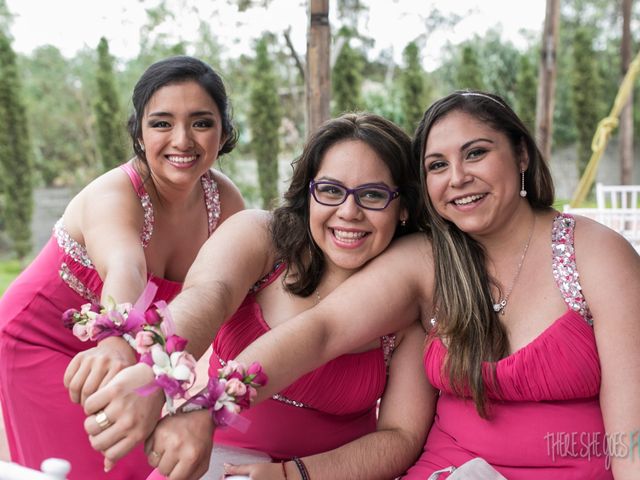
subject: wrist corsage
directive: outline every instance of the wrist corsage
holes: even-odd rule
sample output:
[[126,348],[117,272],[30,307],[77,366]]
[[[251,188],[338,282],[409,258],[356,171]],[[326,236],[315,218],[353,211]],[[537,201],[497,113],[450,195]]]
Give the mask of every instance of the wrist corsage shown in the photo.
[[243,432],[248,428],[249,421],[238,414],[243,410],[249,408],[251,399],[256,396],[256,387],[266,385],[268,379],[260,364],[256,362],[252,363],[248,368],[236,361],[229,361],[226,365],[218,370],[218,376],[210,378],[205,389],[187,401],[181,410],[187,412],[205,408],[209,410],[215,424],[219,426],[230,426]]
[[121,336],[136,350],[135,337],[147,321],[145,314],[154,297],[158,287],[154,283],[149,282],[142,294],[135,304],[127,303],[117,304],[113,298],[109,297],[105,306],[93,303],[89,303],[82,305],[80,310],[74,309],[69,309],[63,313],[62,320],[65,327],[71,330],[76,337],[82,341],[99,341],[111,336]]
[[187,340],[175,334],[172,320],[165,302],[157,302],[154,309],[148,311],[146,317],[148,321],[137,334],[135,338],[136,351],[141,355],[140,362],[147,364],[151,367],[155,376],[155,381],[138,391],[143,394],[148,394],[159,388],[164,389],[167,411],[171,414],[175,413],[174,399],[188,398],[187,392],[195,380],[196,359],[185,350]]

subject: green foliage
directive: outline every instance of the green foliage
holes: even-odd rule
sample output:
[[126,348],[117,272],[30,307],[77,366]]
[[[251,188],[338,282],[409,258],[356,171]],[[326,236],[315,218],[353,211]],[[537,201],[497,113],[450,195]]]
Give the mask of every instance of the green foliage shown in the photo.
[[0,33],[0,119],[0,162],[3,168],[4,213],[6,220],[6,229],[12,242],[13,250],[19,259],[24,259],[31,251],[31,232],[30,227],[33,204],[32,159],[26,112],[23,103],[16,58],[9,40],[4,34]]
[[478,52],[474,46],[469,42],[462,47],[461,58],[458,68],[456,78],[456,89],[467,89],[484,90],[485,86],[482,69],[480,63]]
[[263,208],[270,208],[278,198],[278,165],[279,143],[279,129],[282,116],[274,72],[274,66],[268,51],[267,39],[263,37],[256,43],[256,56],[253,67],[250,98],[250,109],[249,124],[252,134],[252,148],[255,154],[258,168],[258,175],[262,199]]
[[17,260],[0,260],[0,295],[1,297],[9,285],[17,276],[21,272],[23,263]]
[[98,67],[96,73],[97,95],[94,105],[96,116],[96,122],[98,137],[98,145],[104,171],[106,171],[116,167],[127,159],[126,136],[126,120],[120,109],[119,100],[116,89],[113,67],[113,60],[110,54],[107,40],[102,36],[98,46]]
[[362,74],[364,63],[364,58],[362,54],[351,47],[348,37],[340,50],[332,72],[332,112],[335,117],[344,112],[358,110],[362,109],[364,103],[361,95],[363,79]]
[[516,112],[530,132],[535,132],[537,88],[537,69],[530,55],[524,54],[520,56],[519,65],[516,77],[515,94],[515,108]]
[[602,111],[597,93],[600,91],[600,85],[596,61],[597,57],[592,45],[592,39],[587,28],[578,25],[574,32],[573,45],[573,67],[571,72],[572,100],[574,120],[577,130],[578,173],[581,177],[591,156],[591,142]]
[[427,94],[425,74],[421,65],[419,48],[415,42],[411,42],[405,48],[403,52],[403,57],[405,66],[401,74],[400,85],[401,83],[401,99],[403,118],[402,125],[407,133],[413,134],[423,114],[426,101],[426,92]]

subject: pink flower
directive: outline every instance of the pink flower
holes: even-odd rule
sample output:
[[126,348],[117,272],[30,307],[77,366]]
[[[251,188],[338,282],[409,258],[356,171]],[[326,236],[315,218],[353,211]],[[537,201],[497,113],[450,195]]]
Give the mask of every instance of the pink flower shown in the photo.
[[85,341],[89,340],[90,336],[90,335],[85,324],[77,323],[73,325],[72,331],[75,337],[76,336],[80,341]]
[[153,332],[144,330],[140,331],[136,334],[135,341],[136,351],[140,354],[147,353],[155,342],[155,338]]
[[78,310],[72,308],[67,310],[63,313],[62,318],[63,324],[65,328],[72,329],[76,320],[75,316],[78,312]]
[[236,398],[245,395],[247,388],[243,382],[236,378],[232,378],[226,383],[225,390],[228,394]]
[[172,362],[175,366],[175,368],[182,367],[186,367],[192,375],[195,374],[196,364],[197,363],[194,357],[189,353],[185,351],[181,351],[174,354],[178,356],[174,363],[173,361],[174,355],[172,355]]
[[166,350],[169,355],[175,352],[183,351],[186,348],[187,340],[177,335],[172,335],[167,338],[166,343]]
[[157,309],[153,308],[147,310],[144,314],[145,320],[148,325],[158,325],[162,322],[162,318],[159,314]]
[[257,362],[253,362],[247,370],[247,373],[250,378],[251,384],[255,386],[262,386],[266,385],[268,381],[268,377],[264,372],[261,365]]

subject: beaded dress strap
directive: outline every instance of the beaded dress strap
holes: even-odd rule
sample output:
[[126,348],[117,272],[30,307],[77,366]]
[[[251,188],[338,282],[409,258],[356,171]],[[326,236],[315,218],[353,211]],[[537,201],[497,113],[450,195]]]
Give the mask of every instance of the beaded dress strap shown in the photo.
[[552,229],[552,265],[554,277],[564,299],[570,309],[580,314],[589,325],[593,325],[593,319],[585,298],[582,293],[575,257],[574,240],[575,220],[572,215],[561,213],[554,218]]
[[208,229],[208,234],[210,237],[217,226],[220,216],[221,210],[219,192],[218,186],[213,177],[213,173],[209,171],[201,177],[201,182],[204,192],[204,198],[207,215]]
[[150,197],[144,188],[142,180],[136,170],[128,162],[119,167],[126,172],[129,177],[140,200],[144,213],[144,219],[143,228],[140,237],[142,246],[146,248],[153,234],[154,218],[153,208]]

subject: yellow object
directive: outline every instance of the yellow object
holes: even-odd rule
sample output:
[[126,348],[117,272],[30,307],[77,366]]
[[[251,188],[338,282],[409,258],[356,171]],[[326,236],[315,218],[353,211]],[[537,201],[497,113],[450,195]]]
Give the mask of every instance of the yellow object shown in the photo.
[[570,207],[577,207],[584,201],[595,179],[598,165],[612,132],[618,125],[618,118],[622,110],[629,98],[633,88],[636,77],[640,74],[640,51],[630,64],[627,72],[621,84],[613,106],[609,115],[601,120],[598,125],[592,141],[591,149],[593,153],[577,186],[570,203]]

